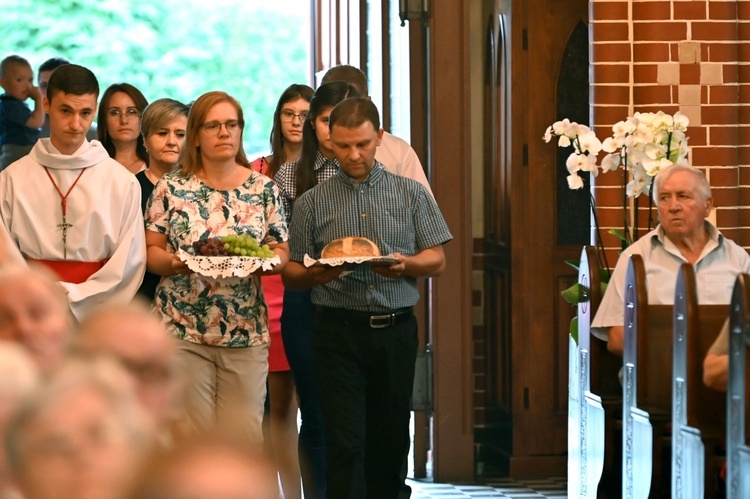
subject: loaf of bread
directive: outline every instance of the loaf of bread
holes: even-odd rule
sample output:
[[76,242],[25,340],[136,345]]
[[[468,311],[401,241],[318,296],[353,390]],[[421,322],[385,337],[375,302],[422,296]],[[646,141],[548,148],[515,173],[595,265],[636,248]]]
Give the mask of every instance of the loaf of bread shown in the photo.
[[373,241],[363,237],[344,237],[332,241],[324,247],[320,257],[325,259],[330,258],[361,257],[376,257],[381,256],[380,251]]

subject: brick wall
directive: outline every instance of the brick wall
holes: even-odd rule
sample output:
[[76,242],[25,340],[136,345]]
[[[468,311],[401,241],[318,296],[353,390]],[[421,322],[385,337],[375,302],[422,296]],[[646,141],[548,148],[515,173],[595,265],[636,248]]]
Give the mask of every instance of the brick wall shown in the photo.
[[[691,119],[688,130],[691,165],[704,169],[712,185],[715,204],[714,221],[723,233],[745,247],[750,247],[750,119],[748,104],[750,99],[750,0],[590,0],[591,73],[592,85],[591,99],[592,119],[597,135],[603,138],[611,135],[611,126],[636,112],[654,112],[659,110],[672,114],[679,110]],[[622,175],[617,171],[597,177],[595,191],[605,245],[611,253],[608,261],[615,262],[620,241],[606,233],[609,229],[622,227]],[[645,234],[647,198],[640,196],[639,235]]]

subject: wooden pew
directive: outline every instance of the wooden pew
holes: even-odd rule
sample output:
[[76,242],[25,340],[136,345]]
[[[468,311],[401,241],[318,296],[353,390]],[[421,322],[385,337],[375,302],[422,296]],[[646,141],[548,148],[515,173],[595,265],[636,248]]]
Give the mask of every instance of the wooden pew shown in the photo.
[[584,295],[578,305],[578,344],[570,337],[569,352],[568,442],[568,497],[574,498],[597,497],[598,484],[601,478],[604,462],[605,422],[600,397],[591,392],[590,361],[591,348],[590,327],[594,305],[598,303],[600,285],[598,265],[591,247],[584,247],[579,266],[579,283],[584,291]]
[[[625,330],[623,396],[623,497],[655,497],[663,497],[669,493],[672,481],[664,469],[671,459],[664,459],[664,443],[668,441],[666,452],[670,451],[673,401],[672,395],[673,345],[675,308],[671,305],[648,305],[646,288],[645,269],[640,255],[633,255],[630,261],[626,281],[625,304]],[[697,300],[687,304],[689,298],[684,290],[676,301],[690,307],[688,312],[683,312],[678,323],[684,334],[689,331],[685,374],[687,407],[686,426],[702,429],[702,437],[708,440],[707,451],[714,452],[714,443],[723,435],[725,417],[721,395],[702,384],[702,361],[708,348],[712,344],[728,314],[728,305],[697,305]],[[713,482],[707,489],[708,497],[713,497]],[[685,281],[685,272],[692,274],[692,266],[680,273]],[[690,430],[686,430],[685,434],[692,439]],[[704,472],[711,477],[712,469]]]
[[715,497],[715,485],[713,481],[718,474],[719,468],[714,458],[714,450],[725,437],[726,421],[722,394],[706,387],[702,380],[702,366],[705,355],[715,338],[717,329],[721,327],[728,315],[728,307],[721,305],[699,305],[694,271],[692,266],[686,263],[681,266],[676,285],[673,318],[674,324],[672,346],[673,358],[672,381],[672,464],[671,477],[672,497],[680,499]]
[[[605,442],[604,467],[598,489],[598,497],[604,499],[619,499],[621,495],[621,463],[622,453],[620,449],[621,443],[620,433],[621,429],[622,399],[622,386],[618,375],[622,364],[622,358],[608,351],[606,341],[590,338],[589,349],[590,371],[589,375],[591,391],[600,397],[605,416]],[[595,316],[602,298],[601,287],[602,272],[598,253],[594,246],[584,246],[587,258],[590,283],[588,297],[590,317],[592,321]]]
[[639,365],[638,332],[647,332],[647,301],[645,269],[641,255],[633,255],[630,259],[626,276],[625,293],[624,337],[623,360],[623,428],[622,497],[628,499],[644,499],[649,496],[651,481],[642,478],[651,476],[653,463],[652,447],[653,435],[648,413],[638,407],[638,390],[641,386],[638,376]]
[[747,385],[746,354],[750,333],[750,274],[741,274],[735,283],[730,314],[729,347],[729,374],[727,396],[727,438],[726,442],[727,452],[727,498],[732,499],[750,498],[750,448],[746,440]]

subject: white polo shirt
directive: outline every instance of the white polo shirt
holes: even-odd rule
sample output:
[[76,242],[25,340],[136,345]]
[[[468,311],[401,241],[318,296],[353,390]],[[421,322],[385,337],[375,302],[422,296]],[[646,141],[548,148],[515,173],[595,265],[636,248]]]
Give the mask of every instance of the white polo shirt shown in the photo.
[[[626,249],[620,256],[599,308],[591,326],[591,331],[594,336],[606,341],[608,337],[609,327],[624,325],[624,296],[627,268],[630,255],[637,254],[642,256],[646,272],[648,299],[649,304],[673,304],[677,276],[681,265],[687,262],[673,242],[666,237],[661,224]],[[704,221],[709,236],[709,240],[694,266],[699,304],[729,304],[737,275],[742,272],[750,272],[750,257],[746,251],[734,242],[726,238],[709,222]]]

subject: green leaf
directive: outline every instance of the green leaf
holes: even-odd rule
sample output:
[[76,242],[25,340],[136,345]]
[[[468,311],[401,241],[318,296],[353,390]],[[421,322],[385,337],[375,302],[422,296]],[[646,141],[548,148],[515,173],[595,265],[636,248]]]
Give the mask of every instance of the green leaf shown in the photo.
[[572,268],[577,271],[580,271],[580,264],[579,260],[565,260],[564,264],[565,263]]
[[577,345],[578,343],[578,320],[577,316],[573,317],[570,323],[569,333],[573,338]]
[[622,231],[616,229],[612,229],[608,231],[608,233],[618,238],[619,239],[623,242],[627,243],[627,239],[625,235]]
[[569,303],[573,305],[580,303],[583,299],[583,293],[584,289],[582,285],[576,282],[568,288],[561,293],[564,299]]

